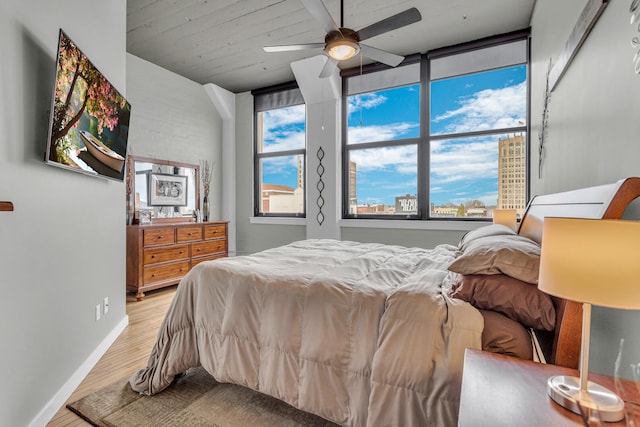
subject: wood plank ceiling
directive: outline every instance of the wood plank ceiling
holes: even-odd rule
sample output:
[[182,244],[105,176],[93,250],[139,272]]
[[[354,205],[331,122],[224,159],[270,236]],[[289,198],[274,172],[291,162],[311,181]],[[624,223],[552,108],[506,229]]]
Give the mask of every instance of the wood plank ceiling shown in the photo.
[[[324,53],[322,49],[279,53],[264,53],[262,46],[272,45],[323,42],[325,33],[299,0],[127,0],[127,52],[202,84],[213,83],[235,93],[294,80],[289,63]],[[344,26],[357,30],[411,7],[418,7],[423,21],[367,40],[368,45],[402,55],[411,54],[525,28],[529,25],[536,0],[344,0]],[[340,0],[324,0],[326,8],[340,26]],[[353,59],[340,66],[344,68],[359,65],[359,59]]]

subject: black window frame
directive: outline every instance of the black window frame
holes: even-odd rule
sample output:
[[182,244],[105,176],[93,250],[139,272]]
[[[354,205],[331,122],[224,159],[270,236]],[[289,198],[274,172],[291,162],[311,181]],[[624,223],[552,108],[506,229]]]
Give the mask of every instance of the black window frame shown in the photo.
[[[306,218],[306,203],[307,197],[306,184],[303,188],[303,211],[290,213],[282,212],[275,213],[267,212],[261,212],[262,200],[260,165],[261,160],[268,158],[294,156],[302,156],[303,170],[303,175],[302,180],[306,183],[307,163],[306,150],[307,152],[306,136],[307,129],[306,122],[306,106],[296,82],[288,82],[283,84],[257,89],[251,92],[254,98],[253,127],[253,173],[254,183],[253,187],[254,211],[254,217],[289,218]],[[258,141],[261,135],[259,135],[258,116],[261,112],[282,108],[293,107],[291,106],[305,105],[305,148],[291,150],[268,152],[258,152]],[[261,108],[257,107],[260,97],[268,97],[272,95],[277,96],[279,93],[297,91],[297,96],[292,96],[298,101],[281,101],[275,103],[279,105],[270,108]]]
[[[367,148],[375,148],[410,144],[409,139],[352,144],[348,145],[348,112],[347,108],[348,88],[348,78],[367,73],[374,73],[391,68],[378,63],[341,71],[342,83],[342,213],[342,219],[387,220],[444,221],[467,221],[484,222],[491,221],[491,218],[464,217],[430,217],[430,199],[429,195],[430,181],[430,144],[432,140],[448,139],[469,136],[481,136],[485,134],[502,134],[510,132],[526,132],[526,182],[525,197],[528,201],[530,197],[531,156],[530,125],[531,78],[530,73],[530,28],[525,29],[433,50],[423,54],[409,55],[398,67],[413,64],[419,61],[420,65],[420,135],[418,139],[417,180],[417,213],[405,215],[391,214],[352,214],[349,210],[349,190],[350,176],[349,151]],[[430,105],[431,61],[438,58],[465,53],[513,42],[519,40],[526,40],[526,82],[527,88],[526,111],[526,124],[522,127],[496,129],[464,133],[431,135],[430,122]],[[491,70],[486,69],[469,74]]]

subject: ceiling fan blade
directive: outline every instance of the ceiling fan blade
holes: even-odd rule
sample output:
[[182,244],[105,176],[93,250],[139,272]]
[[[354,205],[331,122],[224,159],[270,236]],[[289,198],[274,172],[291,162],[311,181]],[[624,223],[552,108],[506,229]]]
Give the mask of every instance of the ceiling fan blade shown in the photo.
[[319,22],[326,33],[329,33],[333,31],[339,31],[339,28],[329,13],[324,4],[321,0],[301,0],[302,4],[306,7],[312,16]]
[[381,34],[403,27],[421,20],[421,13],[414,7],[370,25],[362,29],[357,32],[360,41],[362,41]]
[[265,52],[277,52],[294,51],[311,49],[320,48],[324,48],[324,43],[311,43],[307,44],[288,45],[270,46],[264,46],[263,48]]
[[404,56],[398,55],[366,45],[360,44],[361,51],[363,55],[369,58],[382,63],[390,66],[395,67],[401,63],[405,58]]

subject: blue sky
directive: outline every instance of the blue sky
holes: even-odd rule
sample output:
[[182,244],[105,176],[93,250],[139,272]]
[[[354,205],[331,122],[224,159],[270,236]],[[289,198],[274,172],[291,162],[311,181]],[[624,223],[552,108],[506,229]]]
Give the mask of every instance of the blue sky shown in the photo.
[[[306,112],[304,104],[263,112],[263,152],[272,152],[305,148],[305,118]],[[285,185],[293,188],[297,188],[297,158],[292,156],[264,159],[262,166],[263,174],[262,183]]]
[[[431,83],[431,134],[435,135],[523,126],[526,119],[526,68],[524,65],[438,81]],[[497,197],[497,138],[508,136],[500,134],[482,137],[435,140],[431,142],[430,165],[430,201],[438,205],[448,202],[460,203],[473,199],[481,200],[488,205],[495,205]],[[366,142],[415,138],[419,137],[420,99],[419,84],[349,97],[348,102],[348,141],[350,145]],[[370,203],[395,204],[395,197],[417,192],[417,152],[415,144],[397,147],[351,151],[351,159],[357,164],[357,196],[359,204]],[[265,112],[265,151],[304,147],[304,105]],[[295,159],[283,159],[266,164],[263,182],[295,186],[297,176]]]

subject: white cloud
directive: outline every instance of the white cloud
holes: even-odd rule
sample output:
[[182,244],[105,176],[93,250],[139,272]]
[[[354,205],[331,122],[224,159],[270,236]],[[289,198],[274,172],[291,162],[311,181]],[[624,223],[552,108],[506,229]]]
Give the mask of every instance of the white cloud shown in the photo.
[[374,108],[386,102],[388,97],[375,93],[367,93],[349,97],[347,106],[348,110],[348,115],[361,109],[369,109]]
[[457,182],[471,182],[482,179],[497,177],[498,162],[497,149],[497,138],[495,136],[474,138],[464,143],[454,143],[450,140],[444,141],[433,141],[430,160],[431,184],[438,187]]
[[402,122],[385,125],[381,125],[361,126],[349,127],[348,132],[348,138],[349,144],[356,144],[365,142],[386,141],[398,139],[417,127],[419,127],[419,123],[410,123]]
[[446,120],[453,120],[445,129],[444,133],[452,133],[521,126],[526,122],[526,81],[519,84],[499,89],[488,89],[477,92],[467,99],[461,99],[459,108],[445,112],[435,118],[434,123]]
[[351,151],[350,160],[356,163],[357,172],[370,172],[374,171],[387,172],[393,172],[401,174],[411,173],[415,174],[417,169],[417,153],[415,144],[410,146],[386,147],[376,149],[360,150]]
[[263,113],[263,123],[265,128],[273,129],[279,127],[305,123],[306,115],[305,104],[265,111]]
[[268,152],[281,151],[304,148],[306,143],[306,136],[304,131],[280,131],[278,132],[269,132],[264,135],[264,144],[263,151]]
[[306,118],[304,104],[295,106],[266,111],[263,114],[263,134],[264,152],[270,152],[304,148],[306,142],[304,128]]

